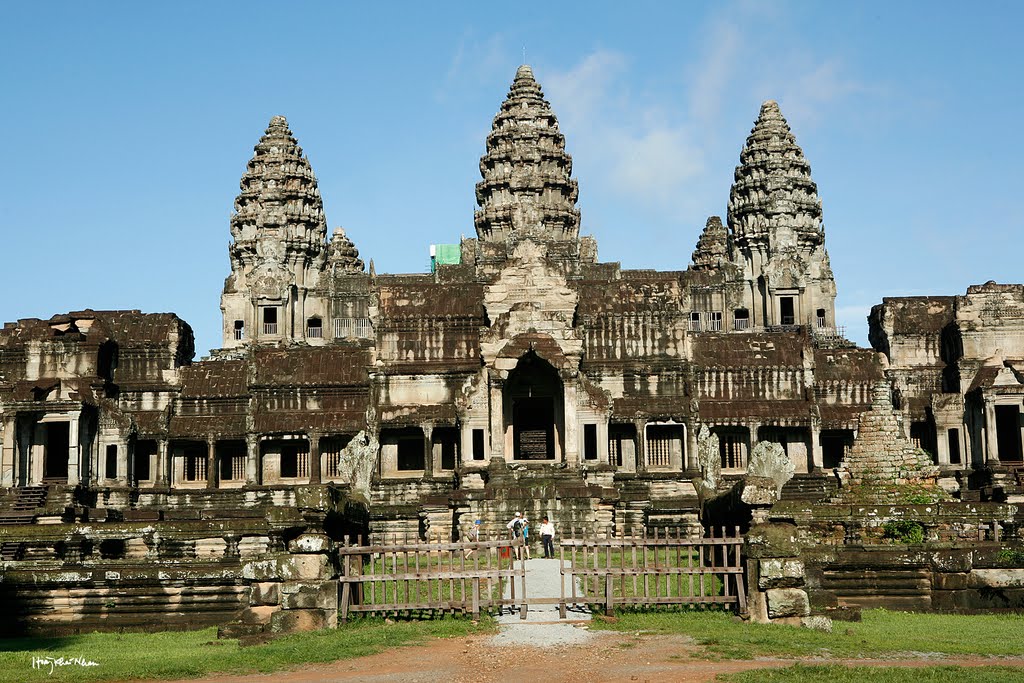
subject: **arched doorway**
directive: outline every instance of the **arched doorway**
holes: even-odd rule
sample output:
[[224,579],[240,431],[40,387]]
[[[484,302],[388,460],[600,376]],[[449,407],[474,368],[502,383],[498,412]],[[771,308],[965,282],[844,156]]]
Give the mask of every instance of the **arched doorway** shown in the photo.
[[517,460],[555,460],[560,458],[564,442],[564,395],[562,383],[555,368],[549,363],[531,351],[521,357],[505,384],[505,394],[504,398],[506,433],[511,425],[511,443],[513,458]]

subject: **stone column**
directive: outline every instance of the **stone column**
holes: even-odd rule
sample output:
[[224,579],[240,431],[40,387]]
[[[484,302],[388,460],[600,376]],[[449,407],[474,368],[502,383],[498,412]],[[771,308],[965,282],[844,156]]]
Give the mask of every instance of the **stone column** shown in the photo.
[[432,438],[433,425],[427,424],[422,426],[424,438],[424,478],[429,479],[433,477],[436,470],[435,465]]
[[812,423],[810,430],[810,438],[811,458],[814,470],[819,471],[824,468],[823,459],[823,450],[821,444],[821,433],[820,424],[816,423]]
[[159,488],[169,486],[169,470],[168,439],[159,439],[157,443],[156,474],[154,485]]
[[563,422],[564,428],[563,432],[564,442],[562,446],[562,460],[569,467],[578,467],[581,461],[579,432],[580,428],[577,411],[578,406],[576,385],[575,378],[563,378]]
[[636,436],[636,472],[638,473],[647,471],[646,454],[646,420],[642,419],[635,419]]
[[320,485],[322,478],[322,471],[320,451],[320,433],[313,431],[307,433],[307,437],[309,441],[309,483],[313,485]]
[[16,437],[17,427],[17,419],[16,414],[3,415],[3,431],[2,444],[0,444],[0,487],[14,487],[16,482],[17,441]]
[[260,480],[259,473],[259,436],[251,433],[246,436],[247,451],[246,468],[245,467],[246,477],[246,485],[258,485]]
[[74,415],[69,422],[68,473],[67,481],[69,485],[77,485],[80,481],[80,456],[81,450],[79,444],[80,415]]
[[206,440],[207,452],[206,462],[207,466],[206,489],[217,489],[217,462],[215,449],[216,443],[215,439],[213,435],[209,435]]
[[490,456],[492,460],[497,459],[502,460],[511,459],[512,454],[506,454],[505,449],[504,411],[502,394],[503,384],[501,380],[493,376],[490,379],[489,393],[490,397],[490,431],[491,441]]
[[986,448],[985,448],[986,462],[998,462],[998,447],[996,429],[995,407],[994,402],[987,397],[984,402],[984,408],[985,426],[984,435]]
[[129,469],[132,464],[129,454],[128,441],[118,443],[117,459],[118,475],[116,480],[119,485],[129,485],[129,483],[136,480],[133,469],[130,473]]
[[697,441],[698,429],[697,424],[692,421],[684,422],[686,436],[685,443],[685,449],[684,470],[694,472],[698,471],[697,460]]
[[948,467],[950,464],[950,456],[948,443],[949,435],[949,429],[944,427],[936,427],[936,451],[937,464],[942,467]]

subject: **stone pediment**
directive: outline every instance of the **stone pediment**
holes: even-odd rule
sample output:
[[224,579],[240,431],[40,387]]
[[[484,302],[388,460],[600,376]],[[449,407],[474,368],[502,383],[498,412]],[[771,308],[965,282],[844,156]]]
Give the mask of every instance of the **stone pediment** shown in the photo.
[[253,268],[248,277],[250,291],[253,298],[277,300],[286,298],[288,288],[292,280],[292,275],[280,261],[264,258]]
[[543,245],[528,239],[517,244],[507,263],[494,282],[484,288],[484,305],[491,327],[482,335],[481,348],[486,363],[492,364],[509,342],[522,335],[542,335],[552,340],[563,357],[572,358],[577,366],[582,353],[582,342],[577,336],[573,323],[579,299],[578,292],[569,286],[563,274],[544,257]]
[[795,289],[804,287],[806,278],[807,264],[797,251],[786,251],[773,256],[764,269],[764,276],[770,287],[774,289]]

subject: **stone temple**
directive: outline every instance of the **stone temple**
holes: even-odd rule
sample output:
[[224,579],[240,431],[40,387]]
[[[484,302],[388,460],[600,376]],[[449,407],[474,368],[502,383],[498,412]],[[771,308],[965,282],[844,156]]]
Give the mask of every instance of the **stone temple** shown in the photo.
[[[700,533],[701,485],[708,475],[697,438],[706,427],[724,481],[744,475],[759,442],[778,443],[796,474],[781,488],[782,500],[825,500],[857,475],[865,415],[888,436],[873,454],[886,467],[887,443],[912,455],[955,500],[1021,500],[1024,393],[1024,286],[989,282],[954,296],[887,298],[870,312],[870,350],[846,340],[835,319],[836,286],[825,244],[822,208],[808,163],[777,103],[765,101],[739,155],[725,219],[709,217],[690,259],[674,271],[624,270],[616,262],[600,262],[595,239],[582,235],[577,183],[557,120],[529,66],[520,67],[487,137],[476,190],[475,238],[462,240],[453,259],[423,274],[379,275],[340,227],[329,233],[315,174],[284,117],[272,118],[243,174],[230,223],[229,272],[221,296],[223,347],[197,363],[191,328],[174,314],[87,310],[6,324],[0,334],[0,516],[4,561],[37,559],[36,569],[56,569],[87,556],[246,560],[285,548],[288,528],[311,520],[356,532],[457,540],[466,524],[482,518],[486,533],[497,534],[513,510],[550,515],[562,527],[617,535],[673,526]],[[220,608],[194,607],[189,623],[216,622],[242,599],[223,586]],[[145,523],[161,531],[163,540],[128,535],[126,525]],[[86,522],[94,537],[48,531]]]

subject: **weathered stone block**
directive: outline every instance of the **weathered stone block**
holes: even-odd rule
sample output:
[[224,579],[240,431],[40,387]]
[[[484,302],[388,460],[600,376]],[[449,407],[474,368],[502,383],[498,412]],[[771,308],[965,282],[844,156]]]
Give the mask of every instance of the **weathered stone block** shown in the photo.
[[932,587],[936,590],[961,590],[968,587],[968,573],[943,573],[935,572],[932,577]]
[[971,571],[972,565],[972,552],[969,550],[955,550],[951,549],[932,553],[931,558],[931,564],[934,569],[939,572],[967,572]]
[[746,536],[745,553],[747,557],[760,558],[795,557],[799,555],[801,547],[797,535],[797,528],[794,524],[778,523],[768,523],[754,526]]
[[805,583],[805,567],[803,561],[797,559],[767,558],[759,561],[759,576],[758,585],[760,589],[791,587],[799,587]]
[[305,581],[324,580],[330,578],[333,572],[327,556],[322,554],[301,554],[282,558],[277,562],[280,579],[287,581]]
[[313,609],[336,610],[338,601],[337,583],[332,581],[301,584],[297,583],[283,584],[282,589],[282,606],[286,609]]
[[280,590],[281,584],[277,582],[258,582],[251,585],[250,600],[250,604],[255,606],[260,605],[276,605],[280,604]]
[[971,587],[986,588],[1024,588],[1024,568],[1013,569],[1008,567],[1003,569],[976,569],[971,572],[969,582]]
[[[273,615],[270,625],[270,631],[277,633],[286,633],[319,630],[331,627],[331,615],[328,610],[314,609],[295,609],[291,610],[281,610]],[[334,619],[336,624],[336,614]]]
[[279,561],[274,559],[264,560],[246,562],[242,567],[242,578],[257,581],[265,581],[271,579],[277,579],[282,578],[279,569]]
[[320,553],[329,551],[331,547],[332,543],[329,537],[325,534],[305,533],[292,540],[288,544],[288,548],[290,552],[297,553]]
[[770,618],[775,619],[785,617],[803,617],[809,614],[809,603],[807,593],[803,590],[795,588],[780,588],[766,590],[768,614]]
[[801,626],[805,628],[831,633],[833,629],[832,621],[828,616],[818,615],[801,617]]
[[270,623],[274,614],[280,611],[280,607],[274,606],[258,606],[248,608],[242,611],[241,618],[241,622],[247,624],[266,624]]

